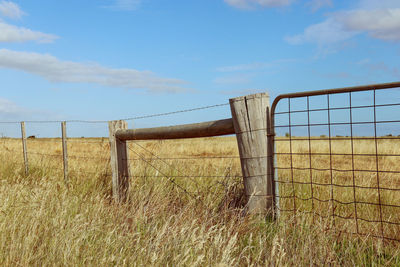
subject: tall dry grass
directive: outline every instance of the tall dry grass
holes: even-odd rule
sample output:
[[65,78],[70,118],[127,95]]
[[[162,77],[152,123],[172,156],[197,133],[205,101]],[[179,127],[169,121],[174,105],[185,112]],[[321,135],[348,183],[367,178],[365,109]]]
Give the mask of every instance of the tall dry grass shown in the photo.
[[[68,146],[70,174],[69,187],[65,185],[62,172],[61,143],[58,139],[28,140],[30,173],[25,176],[20,141],[12,139],[0,139],[0,252],[0,265],[6,266],[49,265],[77,265],[188,266],[249,266],[370,265],[400,265],[398,245],[384,243],[374,239],[344,235],[326,230],[335,222],[316,218],[310,225],[309,216],[298,215],[294,218],[289,216],[275,223],[264,218],[243,216],[241,208],[243,203],[240,175],[240,168],[235,140],[229,137],[130,144],[130,165],[132,174],[128,204],[118,205],[112,202],[107,140],[95,139],[71,139]],[[282,171],[279,179],[292,179]],[[282,192],[293,193],[292,189],[280,187]],[[189,178],[184,176],[209,176],[206,178]],[[327,164],[321,159],[314,164]],[[310,208],[306,202],[301,208]],[[281,157],[282,164],[289,160]],[[231,156],[232,158],[217,158],[220,156]],[[304,189],[295,188],[297,194]],[[182,158],[162,160],[158,158]],[[145,163],[137,158],[146,158]],[[296,159],[300,164],[304,159]],[[283,152],[284,146],[277,149]],[[304,174],[302,179],[308,180]]]

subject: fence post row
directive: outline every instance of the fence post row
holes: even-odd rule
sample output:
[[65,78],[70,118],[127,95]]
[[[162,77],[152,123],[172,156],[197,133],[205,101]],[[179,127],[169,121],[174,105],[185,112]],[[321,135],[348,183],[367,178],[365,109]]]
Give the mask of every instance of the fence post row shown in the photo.
[[68,179],[68,160],[67,145],[67,141],[66,126],[66,122],[64,121],[65,122],[61,122],[62,140],[63,159],[64,175],[64,180],[66,185],[68,185],[69,180]]
[[29,170],[28,165],[27,148],[26,139],[25,122],[21,122],[21,131],[22,141],[23,153],[24,161],[25,171],[25,175],[28,175]]
[[127,195],[129,187],[129,179],[128,156],[126,142],[115,137],[116,130],[125,129],[129,128],[127,122],[122,120],[117,121],[109,121],[109,134],[111,159],[112,179],[112,185],[113,197],[115,201],[119,202],[123,202],[127,200]]
[[273,178],[271,174],[271,152],[268,148],[268,142],[270,137],[267,133],[267,120],[269,123],[269,96],[265,92],[256,94],[230,99],[231,112],[239,150],[243,178],[245,194],[248,200],[247,207],[247,211],[251,213],[272,214],[273,210]]

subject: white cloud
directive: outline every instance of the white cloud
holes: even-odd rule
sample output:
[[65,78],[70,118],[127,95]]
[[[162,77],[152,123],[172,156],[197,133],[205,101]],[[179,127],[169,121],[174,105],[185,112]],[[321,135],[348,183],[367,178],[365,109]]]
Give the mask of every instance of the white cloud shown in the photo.
[[118,10],[129,11],[136,10],[139,6],[141,2],[141,0],[114,0],[112,5],[105,6],[105,8],[109,8],[114,10]]
[[22,112],[24,112],[24,109],[18,106],[13,102],[7,99],[1,98],[0,99],[0,116],[4,117],[4,116],[8,115],[12,115],[19,114]]
[[240,9],[251,9],[259,7],[277,7],[290,5],[294,0],[224,0],[227,4]]
[[316,24],[310,26],[306,28],[302,34],[291,36],[285,38],[287,42],[294,45],[306,43],[316,43],[319,45],[324,45],[338,42],[346,40],[357,34],[357,32],[344,29],[344,25],[340,23],[334,18],[329,18],[323,22]]
[[396,0],[360,0],[358,4],[357,9],[365,9],[370,10],[375,9],[394,8],[399,8],[400,6],[400,1]]
[[140,71],[133,69],[114,69],[105,67],[95,63],[82,63],[60,60],[55,57],[48,54],[44,54],[25,52],[20,52],[4,49],[0,49],[0,68],[14,69],[41,76],[51,82],[76,83],[90,83],[97,84],[108,87],[112,87],[132,89],[146,89],[152,92],[182,92],[188,90],[180,86],[186,83],[178,79],[162,78],[149,71]]
[[0,12],[1,16],[16,19],[21,18],[25,13],[20,9],[18,5],[10,1],[1,1],[0,4]]
[[[55,36],[57,35],[43,33],[38,31],[34,31],[30,29],[9,24],[5,22],[0,19],[0,42],[20,42],[35,41],[39,43],[50,43],[59,37]],[[18,5],[12,2],[8,1],[0,1],[0,16],[11,18],[21,18],[25,13],[20,9]]]
[[4,22],[0,21],[0,42],[18,42],[35,41],[39,43],[50,43],[54,41],[54,40],[58,38],[56,35],[48,34],[36,31],[31,30],[23,27],[20,27],[8,24]]
[[320,23],[312,25],[306,28],[303,33],[284,38],[291,44],[314,43],[322,45],[337,43],[349,39],[357,34],[364,33],[368,34],[370,37],[387,41],[400,41],[400,5],[399,1],[392,1],[388,0],[376,1],[365,0],[360,2],[357,8],[352,10],[338,12],[330,14],[326,20]]
[[340,14],[337,16],[337,20],[342,24],[347,31],[358,31],[367,32],[371,37],[384,40],[392,41],[396,41],[400,40],[400,8],[384,8],[386,9],[363,10],[357,10]]
[[311,0],[308,4],[313,12],[315,12],[320,9],[326,7],[332,7],[333,5],[332,0]]

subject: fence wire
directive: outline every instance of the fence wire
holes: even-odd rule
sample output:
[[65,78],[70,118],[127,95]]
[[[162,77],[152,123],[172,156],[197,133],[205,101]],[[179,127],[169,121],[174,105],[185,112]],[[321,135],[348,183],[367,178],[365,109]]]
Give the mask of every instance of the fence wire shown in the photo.
[[400,94],[398,85],[392,86],[361,88],[351,88],[342,90],[311,92],[299,94],[285,95],[273,103],[272,112],[275,133],[274,142],[276,205],[277,211],[282,217],[309,213],[311,222],[318,218],[328,219],[332,221],[332,230],[346,231],[351,234],[370,236],[392,241],[400,241],[400,166],[397,161],[400,154]]
[[[242,183],[237,182],[241,179],[239,157],[236,151],[226,151],[212,147],[207,148],[208,139],[199,141],[204,143],[197,145],[194,151],[191,142],[183,142],[182,149],[191,153],[182,153],[174,148],[178,146],[181,140],[173,141],[142,141],[128,142],[130,171],[130,184],[141,183],[145,185],[147,180],[148,186],[161,181],[167,181],[175,189],[206,206],[215,201],[223,201],[232,190],[241,190]],[[68,176],[72,179],[84,179],[90,176],[102,178],[107,177],[111,183],[110,150],[109,137],[89,138],[74,138],[67,138],[68,164]],[[39,138],[36,134],[26,139],[29,174],[34,175],[43,166],[53,174],[62,176],[63,168],[63,150],[61,137],[47,138]],[[14,156],[23,168],[24,162],[22,144],[21,139],[2,137],[0,141],[0,151]],[[225,106],[230,105],[227,103],[183,110],[128,118],[124,120],[133,120],[164,116]],[[31,134],[43,128],[30,128],[31,125],[40,124],[34,127],[46,127],[61,134],[61,129],[55,125],[40,126],[44,124],[60,123],[63,121],[27,121],[27,131]],[[109,121],[67,120],[67,126],[73,123],[105,123]],[[0,124],[15,124],[15,129],[20,127],[20,122],[12,121],[2,121]],[[236,141],[232,142],[236,147]]]
[[[206,206],[210,199],[216,201],[218,198],[221,202],[226,195],[227,191],[232,189],[232,186],[237,186],[242,183],[235,183],[243,176],[239,175],[240,172],[239,155],[228,155],[224,156],[218,155],[196,156],[190,156],[203,151],[195,150],[200,149],[206,151],[204,144],[210,142],[210,139],[200,139],[203,145],[197,145],[187,140],[182,143],[182,140],[170,140],[161,142],[155,141],[147,141],[146,143],[134,141],[128,141],[128,148],[131,156],[128,160],[131,166],[130,168],[131,172],[130,179],[164,179],[170,183],[177,189],[191,198]],[[187,147],[187,150],[196,149],[191,153],[179,152],[178,146]],[[172,152],[179,155],[173,157],[169,156]],[[237,170],[233,174],[233,169]],[[235,145],[235,142],[231,142]],[[184,156],[179,154],[185,154]]]

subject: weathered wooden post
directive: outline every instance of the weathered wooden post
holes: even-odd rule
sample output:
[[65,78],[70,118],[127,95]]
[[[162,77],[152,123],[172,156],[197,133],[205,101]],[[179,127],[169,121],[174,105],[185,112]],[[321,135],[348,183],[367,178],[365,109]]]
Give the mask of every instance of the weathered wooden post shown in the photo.
[[127,122],[122,120],[116,121],[109,121],[109,134],[111,157],[112,181],[112,187],[113,197],[116,202],[124,202],[127,200],[127,196],[129,188],[129,180],[128,157],[128,153],[126,143],[127,142],[116,138],[115,134],[117,130],[124,129],[128,128]]
[[230,99],[231,112],[239,150],[244,184],[245,193],[248,200],[247,207],[247,213],[253,213],[270,214],[273,210],[273,185],[271,171],[268,169],[271,167],[268,161],[271,152],[268,148],[267,123],[267,118],[269,110],[269,97],[265,92],[256,94]]
[[67,186],[68,186],[69,181],[68,178],[68,160],[67,145],[67,141],[66,126],[66,122],[64,121],[65,122],[61,122],[62,138],[62,142],[63,158],[64,176],[64,181]]
[[23,153],[24,161],[25,171],[25,175],[28,175],[29,170],[28,165],[27,148],[26,139],[25,122],[21,122],[21,131],[22,141]]

